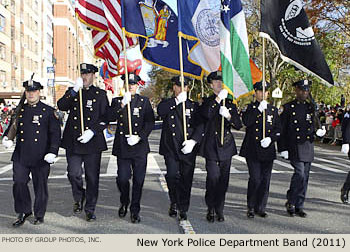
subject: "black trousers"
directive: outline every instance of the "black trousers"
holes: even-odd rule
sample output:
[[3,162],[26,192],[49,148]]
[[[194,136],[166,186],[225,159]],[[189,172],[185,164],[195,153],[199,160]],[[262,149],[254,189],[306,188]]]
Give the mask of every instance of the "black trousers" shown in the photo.
[[304,203],[306,195],[308,184],[310,168],[311,168],[311,162],[307,162],[295,161],[291,160],[290,162],[294,169],[294,173],[291,179],[290,186],[290,188],[287,192],[287,199],[289,204],[295,205],[296,210],[297,209],[303,209],[304,207]]
[[229,180],[231,161],[231,159],[222,161],[215,161],[206,159],[206,168],[207,172],[206,183],[206,187],[205,200],[209,210],[215,210],[215,212],[219,214],[223,214],[224,205],[225,201],[225,196],[227,191]]
[[[75,202],[81,201],[82,197],[86,196],[86,201],[84,209],[86,213],[94,213],[98,197],[99,180],[100,170],[101,156],[101,152],[97,153],[87,154],[77,154],[66,151],[66,156],[68,165],[67,169],[68,173],[68,178],[71,184],[72,188],[73,198]],[[82,176],[83,172],[82,164],[84,163],[85,178],[86,184],[86,190],[84,189]]]
[[118,167],[117,176],[116,180],[117,186],[120,192],[120,201],[122,205],[129,205],[130,201],[130,184],[129,180],[130,180],[132,176],[132,195],[130,207],[130,211],[136,214],[140,212],[140,203],[144,181],[146,173],[147,159],[147,154],[143,157],[138,157],[127,159],[117,158],[117,163]]
[[343,186],[343,190],[348,191],[350,190],[350,172],[348,172],[348,174]]
[[34,214],[36,217],[43,218],[45,214],[47,206],[48,200],[48,178],[50,170],[50,165],[46,162],[37,166],[26,166],[14,160],[13,165],[13,180],[14,182],[13,187],[14,207],[16,213],[32,213],[32,203],[28,183],[30,180],[29,175],[31,172],[32,176],[35,197],[34,206]]
[[249,173],[248,187],[247,196],[247,206],[249,209],[253,209],[257,212],[264,212],[266,207],[269,193],[269,189],[272,170],[273,164],[273,160],[269,161],[262,162],[257,160],[250,159],[246,159],[247,164]]
[[176,203],[178,209],[183,212],[187,212],[190,204],[191,190],[195,165],[196,156],[194,154],[192,159],[192,157],[187,160],[177,160],[174,158],[169,156],[165,156],[165,162],[167,170],[166,179],[169,192],[170,203]]

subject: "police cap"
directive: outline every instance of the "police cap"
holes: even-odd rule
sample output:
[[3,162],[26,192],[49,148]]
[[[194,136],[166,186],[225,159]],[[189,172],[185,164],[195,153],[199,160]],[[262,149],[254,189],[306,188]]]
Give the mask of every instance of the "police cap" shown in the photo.
[[[171,82],[175,83],[177,86],[181,86],[181,83],[180,76],[174,76],[176,77],[172,77]],[[190,80],[189,78],[185,77],[184,78],[184,86],[188,85]]]
[[43,87],[40,83],[33,80],[30,80],[23,82],[23,87],[24,87],[26,91],[33,91],[43,89]]
[[217,71],[215,72],[211,72],[207,77],[207,82],[210,83],[214,80],[221,80],[222,82],[222,73],[221,71]]
[[[142,79],[139,76],[134,73],[128,73],[128,78],[129,84],[136,84]],[[125,78],[125,75],[125,74],[121,76],[123,77],[121,77],[124,82]]]
[[309,91],[311,87],[312,83],[312,81],[306,80],[300,80],[298,81],[294,83],[293,82],[293,86],[298,87],[298,88],[303,90],[305,91]]
[[80,72],[81,74],[94,73],[98,72],[98,68],[95,66],[91,64],[86,63],[82,63],[81,65],[80,63]]
[[[263,84],[262,81],[258,81],[260,82],[256,82],[253,86],[254,90],[261,90],[262,92],[263,88]],[[270,86],[269,82],[265,82],[265,88],[266,92],[267,90]]]

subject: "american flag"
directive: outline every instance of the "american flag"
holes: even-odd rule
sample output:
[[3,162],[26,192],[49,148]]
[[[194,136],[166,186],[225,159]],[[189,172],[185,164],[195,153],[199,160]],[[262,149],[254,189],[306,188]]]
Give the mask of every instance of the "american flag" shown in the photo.
[[[81,22],[85,24],[92,29],[92,38],[94,47],[95,55],[100,58],[104,59],[107,63],[110,77],[118,76],[118,68],[117,64],[120,53],[123,49],[122,30],[121,5],[121,0],[77,0],[75,9],[77,16]],[[137,38],[127,38],[126,47],[134,46],[137,42]]]

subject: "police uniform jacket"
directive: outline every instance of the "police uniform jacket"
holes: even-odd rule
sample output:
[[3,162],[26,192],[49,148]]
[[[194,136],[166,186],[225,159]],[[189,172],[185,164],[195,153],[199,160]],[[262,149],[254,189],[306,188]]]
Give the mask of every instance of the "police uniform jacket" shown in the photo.
[[191,153],[184,155],[181,150],[183,146],[181,145],[184,141],[183,124],[183,109],[182,111],[183,105],[182,103],[176,105],[175,98],[168,98],[162,100],[159,104],[157,108],[157,113],[163,119],[161,138],[160,142],[159,153],[164,156],[169,156],[178,160],[190,160],[196,155],[201,141],[204,134],[204,126],[201,119],[199,112],[199,107],[198,103],[187,99],[185,103],[185,111],[187,127],[187,139],[194,139],[197,143]]
[[342,121],[341,129],[342,131],[342,139],[343,139],[342,143],[345,144],[350,144],[350,116],[349,112],[346,112]]
[[[16,134],[16,145],[11,160],[19,162],[23,165],[28,166],[39,166],[44,163],[44,156],[48,153],[58,154],[59,146],[60,144],[61,130],[58,119],[55,114],[55,109],[39,101],[38,103],[34,105],[24,104],[24,105],[19,114],[17,119],[18,123]],[[3,134],[7,135],[8,130]]]
[[63,138],[60,146],[76,154],[84,154],[97,153],[106,150],[107,148],[106,142],[103,133],[107,120],[106,115],[109,103],[106,95],[106,91],[94,86],[91,86],[87,89],[83,89],[82,94],[82,100],[85,131],[89,129],[94,132],[94,137],[87,143],[83,144],[76,140],[81,134],[80,108],[79,93],[74,92],[70,87],[61,99],[60,98],[57,104],[59,109],[63,111],[69,111],[69,114],[63,134]]
[[243,122],[246,127],[246,133],[242,145],[240,152],[240,156],[246,157],[248,159],[256,160],[265,162],[270,161],[276,159],[276,155],[275,142],[280,138],[281,130],[281,124],[280,119],[278,113],[278,109],[268,103],[267,108],[265,111],[265,137],[270,137],[272,141],[271,141],[270,145],[266,148],[261,147],[261,143],[260,142],[263,138],[263,114],[258,109],[259,103],[260,102],[256,101],[249,104],[247,108],[243,113],[242,118]]
[[313,144],[315,134],[314,117],[314,107],[310,103],[305,101],[301,102],[297,100],[294,100],[290,102],[283,105],[283,111],[280,117],[281,118],[282,130],[280,139],[278,142],[278,152],[288,151],[290,161],[291,160],[299,160],[298,146],[302,145],[308,141]]
[[143,157],[150,152],[148,138],[154,126],[155,119],[153,110],[150,103],[149,98],[136,94],[131,100],[130,104],[130,108],[132,129],[132,134],[137,135],[142,139],[135,145],[131,147],[127,142],[126,135],[129,135],[129,126],[128,121],[127,106],[121,107],[122,103],[122,97],[118,97],[113,99],[108,116],[108,121],[117,121],[117,125],[113,147],[112,154],[118,157],[123,158],[133,158],[138,156]]
[[207,159],[217,161],[221,161],[231,159],[233,155],[237,154],[237,150],[233,135],[230,128],[234,128],[238,130],[242,127],[242,124],[235,105],[230,99],[225,99],[225,105],[228,109],[231,115],[230,121],[224,119],[224,137],[223,146],[221,143],[221,133],[222,117],[219,113],[220,105],[215,99],[217,95],[212,95],[211,97],[205,98],[202,105],[201,104],[200,113],[202,117],[205,122],[205,130],[204,137],[201,143],[200,150],[199,154]]

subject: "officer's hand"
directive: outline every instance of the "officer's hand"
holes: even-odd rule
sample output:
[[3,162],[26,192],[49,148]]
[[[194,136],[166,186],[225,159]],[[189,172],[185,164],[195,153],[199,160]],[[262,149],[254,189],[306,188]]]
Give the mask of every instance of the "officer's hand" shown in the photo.
[[187,92],[183,91],[185,92],[182,92],[175,98],[176,104],[177,105],[181,103],[186,101],[187,99]]
[[123,106],[124,106],[130,102],[131,100],[131,93],[129,92],[125,92],[124,96],[123,97],[122,102]]
[[216,101],[219,103],[223,100],[227,98],[228,94],[228,91],[226,89],[222,89],[219,93],[216,98]]
[[258,110],[262,113],[264,109],[265,111],[267,108],[267,104],[268,104],[266,100],[262,100],[259,105],[258,108]]
[[349,144],[342,144],[341,152],[345,154],[348,154],[349,150]]
[[84,144],[90,141],[94,135],[94,132],[93,131],[89,129],[89,130],[84,131],[84,133],[77,139],[79,142]]
[[316,132],[316,134],[318,137],[322,137],[326,134],[326,130],[325,126],[322,126],[322,129],[318,129]]
[[45,155],[44,158],[44,159],[47,163],[52,164],[55,162],[56,155],[52,153],[49,153]]
[[130,146],[133,146],[137,144],[141,139],[138,135],[130,135],[132,136],[127,136],[127,141]]
[[219,110],[219,114],[228,120],[232,119],[231,118],[231,115],[229,111],[225,106],[221,106]]
[[270,137],[266,137],[259,142],[261,142],[261,146],[264,148],[266,148],[270,145],[272,141]]
[[6,135],[4,138],[3,136],[2,143],[5,148],[9,148],[13,146],[13,141],[8,139],[8,138]]
[[83,88],[83,79],[80,77],[79,76],[76,80],[75,84],[73,88],[74,91],[77,92],[82,88]]
[[193,149],[197,142],[195,140],[189,139],[191,140],[187,140],[183,142],[182,146],[185,146],[180,150],[184,153],[182,154],[187,154],[191,153]]
[[282,151],[280,154],[282,158],[287,159],[289,158],[289,154],[288,151]]

